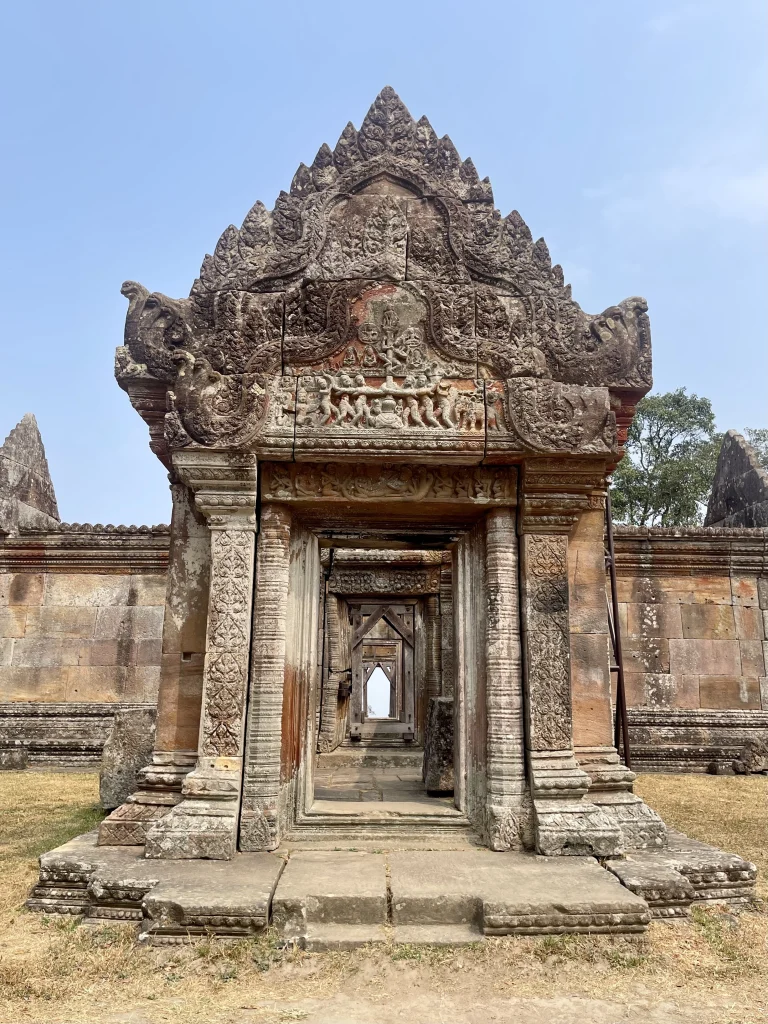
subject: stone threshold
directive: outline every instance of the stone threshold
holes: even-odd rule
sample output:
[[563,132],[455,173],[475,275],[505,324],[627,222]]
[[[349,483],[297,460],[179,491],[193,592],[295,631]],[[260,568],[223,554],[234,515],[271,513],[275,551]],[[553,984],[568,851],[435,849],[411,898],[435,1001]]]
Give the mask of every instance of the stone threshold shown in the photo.
[[709,901],[745,905],[754,897],[755,865],[675,833],[669,852],[634,851],[625,858],[611,858],[604,867],[592,857],[545,858],[531,853],[498,853],[485,849],[359,851],[339,849],[289,849],[275,853],[238,854],[232,861],[164,861],[143,859],[141,847],[96,847],[96,832],[83,835],[41,857],[40,879],[26,904],[33,911],[81,916],[86,924],[120,921],[136,923],[142,941],[175,943],[212,933],[224,937],[246,937],[273,925],[282,941],[314,950],[351,948],[369,942],[415,942],[447,944],[481,941],[488,935],[534,935],[576,933],[640,934],[654,916],[685,918],[693,904]]

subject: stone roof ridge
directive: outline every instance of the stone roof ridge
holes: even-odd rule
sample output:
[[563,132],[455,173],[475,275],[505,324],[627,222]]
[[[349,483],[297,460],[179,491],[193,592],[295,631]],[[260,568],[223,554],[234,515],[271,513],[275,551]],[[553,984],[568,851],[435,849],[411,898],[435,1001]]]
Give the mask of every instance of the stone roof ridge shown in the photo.
[[27,412],[10,432],[0,447],[0,532],[11,533],[22,527],[36,525],[49,527],[56,524],[60,518],[56,498],[41,434],[34,414]]
[[20,533],[28,534],[46,532],[77,533],[148,534],[170,534],[170,524],[141,525],[73,523],[59,522],[54,530],[50,530],[31,528],[21,528]]
[[705,526],[742,527],[751,528],[768,526],[768,472],[762,465],[754,449],[740,433],[732,429],[724,435],[719,454],[705,520]]

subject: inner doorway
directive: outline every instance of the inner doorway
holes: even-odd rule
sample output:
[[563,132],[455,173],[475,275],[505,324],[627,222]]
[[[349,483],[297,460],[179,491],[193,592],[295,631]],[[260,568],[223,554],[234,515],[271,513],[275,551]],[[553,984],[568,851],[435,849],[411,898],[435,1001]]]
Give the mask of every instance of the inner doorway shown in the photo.
[[[340,688],[335,713],[343,718],[334,731],[339,740],[334,749],[318,752],[314,774],[314,811],[329,814],[457,815],[452,793],[427,794],[422,776],[429,678],[439,680],[439,666],[429,666],[436,650],[426,642],[430,627],[425,598],[392,594],[335,595],[326,605],[326,634],[330,647],[322,685]],[[323,699],[323,713],[329,715],[329,702]]]
[[397,747],[405,743],[411,744],[416,737],[415,685],[414,674],[414,627],[415,601],[404,603],[385,599],[374,603],[348,603],[352,622],[351,651],[351,699],[349,733],[350,741],[365,747],[380,744]]

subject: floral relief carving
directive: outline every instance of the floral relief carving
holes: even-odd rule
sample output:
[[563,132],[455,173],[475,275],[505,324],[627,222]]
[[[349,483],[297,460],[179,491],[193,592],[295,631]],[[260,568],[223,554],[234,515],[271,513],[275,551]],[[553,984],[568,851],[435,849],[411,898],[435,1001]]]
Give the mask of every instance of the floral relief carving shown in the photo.
[[243,721],[245,688],[247,679],[247,655],[250,631],[249,625],[254,535],[251,529],[225,529],[211,530],[211,572],[207,653],[205,669],[205,697],[203,711],[202,752],[211,756],[236,756],[239,752]]
[[374,593],[397,594],[417,594],[438,593],[440,588],[440,569],[409,570],[395,569],[357,569],[335,568],[329,579],[329,590],[334,593],[347,594],[365,594]]
[[523,537],[524,561],[523,605],[526,639],[529,728],[532,749],[567,749],[571,744],[570,642],[569,635],[568,611],[567,538],[561,536],[528,534]]
[[322,466],[302,464],[263,463],[262,468],[263,499],[272,501],[338,500],[379,501],[383,499],[398,501],[464,501],[513,505],[516,500],[516,475],[514,470],[501,467],[443,467],[399,465],[361,466],[329,463]]

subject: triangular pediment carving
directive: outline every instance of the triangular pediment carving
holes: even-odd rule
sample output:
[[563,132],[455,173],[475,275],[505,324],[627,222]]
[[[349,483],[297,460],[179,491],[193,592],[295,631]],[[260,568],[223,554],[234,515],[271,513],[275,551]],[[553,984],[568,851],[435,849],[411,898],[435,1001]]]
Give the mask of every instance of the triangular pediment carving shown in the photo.
[[389,86],[379,94],[358,129],[348,123],[333,149],[323,143],[311,164],[300,164],[288,192],[280,192],[272,211],[257,201],[239,228],[228,226],[204,263],[187,299],[173,300],[128,281],[123,290],[130,300],[124,347],[118,351],[117,377],[128,390],[148,378],[168,393],[167,443],[242,447],[267,430],[288,445],[300,395],[318,395],[306,428],[430,428],[430,413],[452,388],[455,395],[433,421],[448,430],[460,427],[459,401],[474,434],[485,429],[474,413],[474,402],[485,403],[486,381],[529,380],[642,393],[650,387],[650,337],[645,301],[631,298],[593,317],[581,311],[543,239],[536,240],[516,210],[504,218],[494,206],[490,181],[480,178],[471,160],[462,160],[448,136],[439,138],[426,118],[415,119]]

